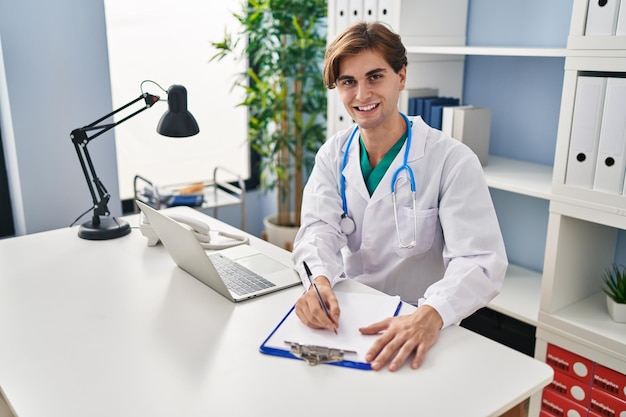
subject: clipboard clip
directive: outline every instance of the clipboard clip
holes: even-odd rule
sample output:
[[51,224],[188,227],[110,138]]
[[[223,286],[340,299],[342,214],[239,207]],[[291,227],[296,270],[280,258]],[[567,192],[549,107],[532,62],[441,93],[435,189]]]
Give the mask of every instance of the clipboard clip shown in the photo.
[[307,362],[311,366],[326,363],[339,362],[344,359],[344,354],[355,354],[358,352],[354,351],[311,345],[305,345],[294,342],[285,341],[286,344],[290,345],[290,353]]

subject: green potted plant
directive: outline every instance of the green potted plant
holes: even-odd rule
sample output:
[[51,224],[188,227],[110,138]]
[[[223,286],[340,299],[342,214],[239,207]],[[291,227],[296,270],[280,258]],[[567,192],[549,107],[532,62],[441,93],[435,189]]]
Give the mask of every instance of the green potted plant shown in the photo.
[[[239,74],[233,86],[244,89],[244,98],[240,105],[249,108],[249,140],[253,149],[261,156],[260,171],[260,186],[263,191],[276,190],[278,214],[275,218],[278,226],[298,228],[300,224],[300,213],[305,176],[314,161],[314,154],[326,139],[326,89],[322,80],[321,71],[326,45],[326,30],[327,0],[244,0],[241,11],[233,13],[241,27],[235,36],[226,32],[223,40],[211,44],[218,51],[210,60],[219,60],[229,57],[248,60],[247,70]],[[272,242],[289,248],[291,242]]]
[[612,319],[617,322],[626,323],[626,266],[613,264],[610,268],[607,268],[602,276],[603,285],[602,289],[606,295],[608,311]]

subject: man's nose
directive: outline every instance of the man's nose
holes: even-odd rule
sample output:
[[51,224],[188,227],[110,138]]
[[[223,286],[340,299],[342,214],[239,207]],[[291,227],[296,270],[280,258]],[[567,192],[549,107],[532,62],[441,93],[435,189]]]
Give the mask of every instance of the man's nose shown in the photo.
[[356,98],[361,101],[365,100],[369,98],[371,94],[371,90],[367,83],[359,83],[357,86],[357,91]]

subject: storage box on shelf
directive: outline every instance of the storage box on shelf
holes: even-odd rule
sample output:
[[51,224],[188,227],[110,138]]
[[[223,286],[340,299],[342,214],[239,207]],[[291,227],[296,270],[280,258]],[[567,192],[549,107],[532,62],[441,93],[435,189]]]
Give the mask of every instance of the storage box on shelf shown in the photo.
[[545,361],[555,370],[553,382],[545,388],[541,396],[541,412],[556,416],[565,415],[569,416],[568,412],[581,416],[622,416],[626,409],[626,387],[626,375],[608,368],[585,357],[548,342],[542,352]]

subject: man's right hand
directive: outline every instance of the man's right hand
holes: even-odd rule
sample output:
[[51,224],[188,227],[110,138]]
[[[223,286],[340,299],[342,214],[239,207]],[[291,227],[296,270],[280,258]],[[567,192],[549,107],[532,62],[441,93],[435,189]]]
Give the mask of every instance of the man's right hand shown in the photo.
[[324,276],[319,276],[315,279],[315,283],[324,301],[332,319],[332,321],[327,317],[319,301],[314,287],[310,286],[308,290],[296,301],[295,309],[297,315],[304,324],[312,328],[332,330],[338,328],[340,313],[339,305],[329,280]]

